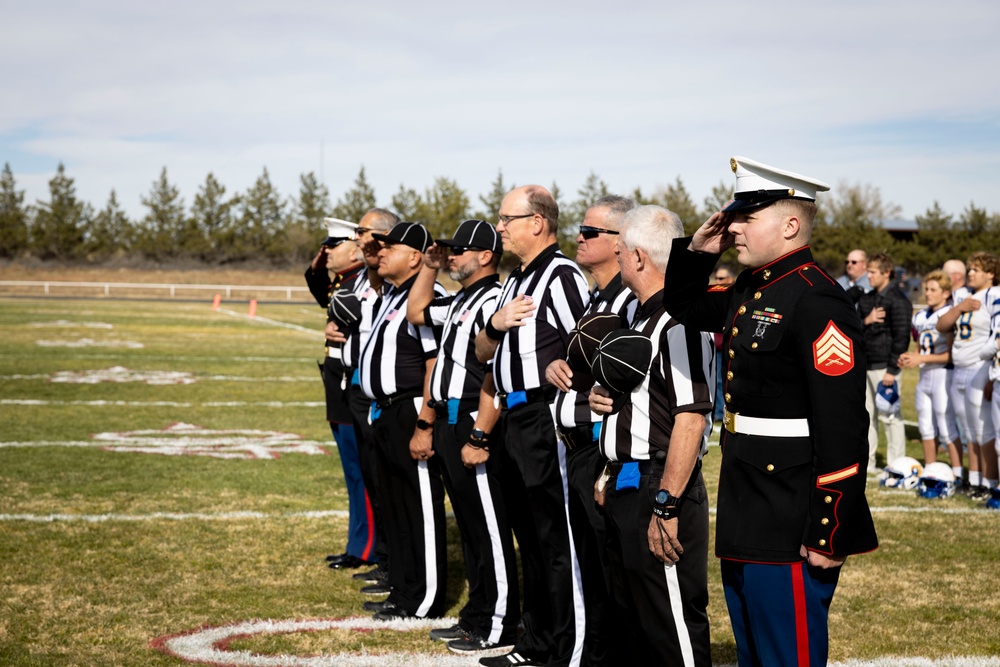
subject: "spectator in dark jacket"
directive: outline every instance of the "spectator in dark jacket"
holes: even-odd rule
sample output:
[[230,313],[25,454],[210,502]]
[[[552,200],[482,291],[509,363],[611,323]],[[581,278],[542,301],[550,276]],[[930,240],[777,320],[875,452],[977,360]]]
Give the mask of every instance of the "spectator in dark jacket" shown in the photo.
[[878,422],[882,423],[887,442],[886,464],[905,454],[905,436],[902,418],[897,408],[883,412],[877,409],[875,397],[880,384],[891,389],[894,385],[897,397],[901,379],[898,361],[900,354],[907,351],[910,339],[911,303],[893,282],[894,262],[888,255],[880,253],[870,257],[867,271],[872,290],[860,296],[858,303],[859,313],[863,320],[867,359],[867,383],[866,402],[871,421],[869,425],[869,472],[876,471],[875,457],[878,444]]

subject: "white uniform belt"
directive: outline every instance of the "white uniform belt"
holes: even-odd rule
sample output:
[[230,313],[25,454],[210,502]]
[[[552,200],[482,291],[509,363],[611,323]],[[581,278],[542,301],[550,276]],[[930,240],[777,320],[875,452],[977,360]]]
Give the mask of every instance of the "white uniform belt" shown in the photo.
[[728,432],[756,436],[783,437],[807,437],[810,433],[808,420],[804,418],[795,419],[754,418],[732,413],[726,410],[724,416],[724,426]]

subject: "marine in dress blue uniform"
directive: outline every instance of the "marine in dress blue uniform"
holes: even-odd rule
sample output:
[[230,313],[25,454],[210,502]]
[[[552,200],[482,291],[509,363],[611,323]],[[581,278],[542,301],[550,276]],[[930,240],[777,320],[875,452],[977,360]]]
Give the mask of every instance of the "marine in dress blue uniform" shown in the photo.
[[[878,543],[865,495],[868,417],[865,408],[865,358],[861,320],[847,295],[814,261],[808,246],[817,191],[830,189],[820,181],[738,157],[730,162],[738,180],[733,201],[703,224],[694,236],[674,241],[666,273],[665,308],[686,326],[722,333],[725,414],[717,514],[716,554],[722,561],[723,583],[741,666],[826,665],[828,644],[828,611],[845,557],[875,549]],[[708,288],[708,278],[721,253],[735,244],[744,270],[731,288]]]
[[[358,567],[374,559],[373,548],[375,527],[362,473],[358,442],[349,403],[350,368],[344,344],[326,340],[324,359],[320,366],[326,397],[326,416],[339,451],[349,502],[349,516],[346,552],[326,557],[332,569]],[[340,320],[333,295],[339,288],[350,289],[362,272],[364,266],[354,258],[356,247],[353,241],[357,225],[348,221],[326,218],[328,233],[320,252],[305,272],[305,278],[311,293],[319,305],[327,310],[327,323],[333,322],[340,328],[346,324]]]

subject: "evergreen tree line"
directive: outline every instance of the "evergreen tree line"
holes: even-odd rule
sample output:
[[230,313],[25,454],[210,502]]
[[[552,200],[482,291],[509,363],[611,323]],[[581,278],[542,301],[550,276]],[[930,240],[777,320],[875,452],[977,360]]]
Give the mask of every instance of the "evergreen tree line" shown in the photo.
[[[387,201],[378,201],[362,166],[354,182],[333,204],[328,188],[311,172],[301,175],[298,195],[284,198],[271,181],[266,167],[247,192],[233,194],[210,172],[188,207],[164,168],[141,202],[147,211],[141,219],[131,220],[121,207],[114,189],[100,211],[77,197],[74,182],[61,163],[49,184],[49,200],[26,204],[8,163],[0,176],[0,258],[23,258],[96,264],[137,257],[158,264],[189,262],[219,265],[248,261],[281,267],[301,264],[312,257],[324,230],[322,219],[328,215],[357,222],[368,209],[379,206],[396,211],[403,219],[422,222],[435,237],[448,237],[462,219],[477,218],[494,222],[503,196],[512,188],[499,171],[489,190],[474,203],[456,181],[441,176],[422,192],[403,186]],[[843,184],[821,198],[812,247],[818,262],[836,276],[842,273],[844,256],[853,248],[889,253],[898,264],[919,275],[942,264],[947,258],[964,258],[976,249],[1000,250],[1000,216],[970,204],[957,218],[935,204],[916,218],[917,232],[912,240],[896,240],[882,224],[899,217],[900,207],[883,201],[876,186]],[[689,233],[730,198],[732,186],[721,180],[698,207],[678,175],[675,181],[647,195],[638,188],[627,194],[640,203],[663,205],[679,215]],[[592,171],[572,200],[567,201],[555,182],[549,187],[561,207],[559,243],[568,255],[575,256],[575,235],[588,207],[610,191],[607,184]],[[732,250],[723,260],[735,265]]]

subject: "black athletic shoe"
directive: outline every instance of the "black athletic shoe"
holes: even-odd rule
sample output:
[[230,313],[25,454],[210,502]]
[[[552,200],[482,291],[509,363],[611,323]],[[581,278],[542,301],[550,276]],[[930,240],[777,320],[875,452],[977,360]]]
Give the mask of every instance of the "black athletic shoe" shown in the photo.
[[387,606],[391,604],[387,600],[377,601],[371,600],[369,601],[364,601],[362,604],[363,609],[373,613],[378,612],[384,610]]
[[479,664],[485,667],[541,667],[544,663],[531,660],[524,657],[515,651],[509,653],[497,656],[480,658]]
[[387,571],[379,567],[377,567],[370,570],[353,574],[351,578],[368,583],[385,583],[388,579]]
[[990,496],[990,492],[988,488],[984,486],[979,486],[974,488],[969,497],[974,500],[979,501],[987,500]]
[[388,595],[391,591],[391,587],[388,585],[379,583],[365,586],[360,589],[360,592],[365,595],[376,596]]
[[373,620],[386,621],[415,618],[417,618],[414,615],[399,607],[388,602],[385,607],[373,615]]
[[429,637],[433,640],[449,642],[455,640],[464,639],[469,636],[469,632],[463,629],[457,624],[447,628],[440,628],[432,629],[429,633]]
[[510,653],[514,645],[512,641],[491,642],[473,633],[469,633],[465,638],[450,641],[447,645],[448,650],[454,653],[471,655],[476,654],[491,655],[506,654]]

